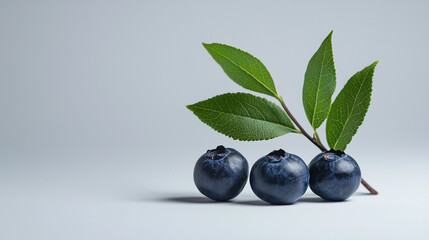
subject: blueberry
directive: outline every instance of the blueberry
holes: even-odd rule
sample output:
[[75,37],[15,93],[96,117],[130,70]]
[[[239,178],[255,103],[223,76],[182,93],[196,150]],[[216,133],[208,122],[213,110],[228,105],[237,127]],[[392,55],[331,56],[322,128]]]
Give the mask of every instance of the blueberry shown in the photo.
[[218,201],[227,201],[237,196],[243,189],[247,181],[249,170],[247,161],[242,154],[241,154],[236,150],[232,148],[226,148],[223,146],[219,146],[215,149],[209,150],[198,159],[194,169],[194,181],[196,186],[201,193],[211,199]]
[[361,179],[361,171],[356,161],[350,156],[341,151],[336,151],[331,149],[331,150],[319,154],[309,163],[310,175],[310,189],[316,194],[326,200],[333,201],[342,201],[348,198],[358,189]]
[[309,171],[307,166],[300,157],[293,154],[287,153],[284,150],[280,149],[260,158],[252,167],[250,175],[250,182],[253,192],[261,199],[272,204],[291,204],[297,201],[307,190],[309,182]]

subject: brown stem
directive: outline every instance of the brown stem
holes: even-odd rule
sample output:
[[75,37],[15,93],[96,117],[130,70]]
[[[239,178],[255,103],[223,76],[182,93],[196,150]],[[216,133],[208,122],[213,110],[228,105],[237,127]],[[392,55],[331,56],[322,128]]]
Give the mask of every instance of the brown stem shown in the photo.
[[305,137],[306,137],[322,151],[324,152],[328,150],[324,147],[324,146],[317,142],[317,140],[311,137],[302,127],[291,113],[285,104],[282,98],[278,99],[280,100],[282,106],[286,112],[287,114],[299,129]]
[[323,145],[315,129],[313,136],[313,137],[319,144],[323,146]]
[[370,186],[363,178],[361,178],[361,182],[363,186],[365,186],[370,193],[374,195],[377,195],[378,193],[375,189]]
[[[327,150],[325,147],[314,138],[309,135],[302,127],[295,118],[289,110],[281,97],[279,97],[279,100],[282,106],[286,112],[287,114],[295,124],[305,137],[306,137],[314,144],[323,152],[326,152]],[[362,178],[361,177],[361,182],[362,184],[370,193],[375,195],[379,193],[373,188]]]

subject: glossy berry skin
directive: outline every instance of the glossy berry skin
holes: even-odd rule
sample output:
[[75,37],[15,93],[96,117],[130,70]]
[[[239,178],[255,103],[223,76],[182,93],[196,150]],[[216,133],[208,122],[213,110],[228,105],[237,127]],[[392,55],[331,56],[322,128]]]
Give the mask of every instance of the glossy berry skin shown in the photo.
[[356,161],[350,156],[341,151],[335,151],[331,149],[330,151],[321,153],[314,158],[309,164],[310,176],[310,187],[313,192],[324,199],[330,201],[342,201],[348,198],[358,189],[361,179],[361,171]]
[[250,182],[253,192],[261,199],[272,204],[291,204],[297,201],[307,190],[309,182],[309,171],[307,166],[301,158],[293,154],[287,153],[284,150],[280,149],[260,158],[252,167],[250,175]]
[[243,189],[247,181],[249,170],[248,163],[244,156],[234,149],[232,148],[226,148],[223,146],[219,146],[215,149],[209,150],[198,159],[194,169],[194,181],[196,186],[201,193],[211,199],[218,201],[227,201],[237,196]]

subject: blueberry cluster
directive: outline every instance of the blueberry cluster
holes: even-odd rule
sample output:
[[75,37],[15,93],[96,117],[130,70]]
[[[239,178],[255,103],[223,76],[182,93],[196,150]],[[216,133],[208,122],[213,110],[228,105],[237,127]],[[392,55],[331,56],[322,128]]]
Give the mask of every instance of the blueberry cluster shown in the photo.
[[[330,201],[342,201],[350,197],[359,187],[361,176],[360,168],[353,158],[341,151],[330,150],[319,154],[311,161],[308,167],[300,157],[280,149],[267,154],[256,161],[250,172],[250,184],[253,191],[260,199],[272,204],[293,204],[304,194],[309,186],[312,191],[323,199]],[[194,169],[194,182],[200,192],[209,198],[218,201],[227,201],[237,196],[243,189],[246,184],[249,173],[249,165],[244,156],[235,149],[219,146],[215,149],[209,150],[198,159]]]

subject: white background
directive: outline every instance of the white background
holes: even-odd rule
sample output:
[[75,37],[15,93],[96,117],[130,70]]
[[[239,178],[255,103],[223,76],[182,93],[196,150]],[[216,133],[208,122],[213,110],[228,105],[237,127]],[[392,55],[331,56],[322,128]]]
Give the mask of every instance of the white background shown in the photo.
[[[427,68],[429,49],[428,4],[424,1],[362,1],[350,3],[343,1],[292,3],[279,1],[0,1],[0,239],[192,239],[196,238],[279,239],[339,239],[424,239],[429,233],[425,224],[429,211],[426,203],[428,198],[427,125],[429,121]],[[325,203],[309,191],[298,203],[288,206],[269,206],[258,200],[247,185],[242,194],[230,203],[214,203],[207,200],[197,191],[192,180],[193,167],[200,154],[220,144],[238,149],[252,165],[258,158],[275,149],[281,148],[301,156],[307,164],[319,151],[303,136],[291,134],[263,142],[238,142],[217,133],[199,121],[185,106],[225,92],[248,92],[230,80],[202,46],[200,42],[219,42],[235,46],[252,53],[265,64],[276,82],[277,90],[296,117],[307,130],[311,129],[302,107],[301,94],[304,74],[309,59],[332,28],[337,81],[336,95],[352,75],[376,60],[382,60],[375,70],[372,102],[364,123],[346,151],[359,162],[364,178],[381,193],[377,196],[369,196],[363,187],[347,201],[339,203]],[[325,143],[324,124],[318,132]]]

